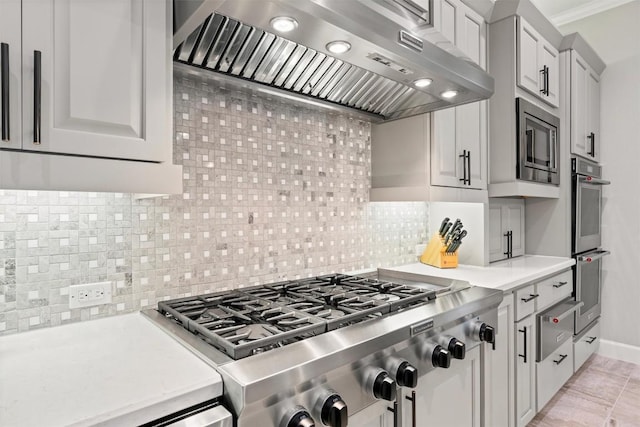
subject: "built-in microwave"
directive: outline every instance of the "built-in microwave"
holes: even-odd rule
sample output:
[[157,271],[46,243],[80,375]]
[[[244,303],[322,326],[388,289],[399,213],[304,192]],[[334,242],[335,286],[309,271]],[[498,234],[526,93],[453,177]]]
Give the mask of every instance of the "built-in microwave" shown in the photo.
[[516,98],[517,134],[518,159],[517,164],[517,178],[521,180],[559,185],[560,181],[559,168],[560,161],[559,156],[559,118],[521,98]]

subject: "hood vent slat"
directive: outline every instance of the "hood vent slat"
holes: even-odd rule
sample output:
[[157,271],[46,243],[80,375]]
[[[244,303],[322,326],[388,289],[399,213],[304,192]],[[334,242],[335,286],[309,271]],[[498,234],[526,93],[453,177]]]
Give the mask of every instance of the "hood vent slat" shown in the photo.
[[[355,109],[368,114],[375,121],[398,118],[455,105],[452,100],[443,100],[438,94],[446,89],[456,89],[461,95],[458,104],[486,98],[488,92],[493,90],[493,83],[485,72],[426,42],[424,52],[420,54],[411,51],[397,42],[400,27],[392,28],[395,24],[382,16],[366,16],[378,20],[381,26],[370,25],[370,35],[381,43],[369,42],[366,34],[354,32],[352,38],[340,32],[362,31],[357,25],[367,1],[350,2],[334,0],[262,0],[256,3],[266,7],[262,11],[235,0],[218,0],[219,10],[212,13],[177,47],[173,57],[175,61],[203,69],[310,98]],[[316,11],[329,21],[319,20],[306,22],[307,30],[297,35],[303,40],[290,40],[265,30],[265,13],[271,17],[283,5],[315,19]],[[403,10],[402,15],[411,14],[413,19],[426,20],[429,13],[412,0],[381,0],[397,12]],[[339,58],[327,55],[324,50],[324,43],[331,41],[331,37],[344,37],[354,45],[352,51]],[[412,84],[413,79],[424,76],[432,78],[435,83],[427,89],[415,89]],[[447,67],[451,64],[463,64],[460,69]],[[387,58],[381,64],[371,58]],[[313,41],[323,40],[321,45]],[[350,18],[355,26],[348,24]]]

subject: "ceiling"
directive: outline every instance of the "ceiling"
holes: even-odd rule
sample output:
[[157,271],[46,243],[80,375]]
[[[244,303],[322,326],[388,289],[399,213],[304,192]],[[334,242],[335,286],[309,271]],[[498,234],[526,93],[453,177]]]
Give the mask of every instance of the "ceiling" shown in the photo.
[[632,1],[640,1],[638,0],[531,0],[539,10],[557,26],[560,26],[604,11]]

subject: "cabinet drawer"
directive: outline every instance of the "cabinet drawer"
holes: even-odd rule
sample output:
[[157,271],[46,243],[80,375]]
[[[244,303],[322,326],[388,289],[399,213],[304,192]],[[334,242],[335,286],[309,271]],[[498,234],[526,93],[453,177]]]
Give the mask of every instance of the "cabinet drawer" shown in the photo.
[[554,276],[537,283],[536,292],[540,295],[536,300],[536,311],[539,311],[548,307],[555,303],[560,301],[571,295],[573,288],[573,275],[571,270]]
[[573,374],[573,341],[569,339],[545,359],[537,364],[537,411],[539,412],[553,396]]
[[515,320],[518,321],[531,314],[535,311],[535,301],[538,297],[536,292],[535,285],[532,284],[515,292],[516,301],[515,312]]
[[578,370],[590,356],[592,354],[598,349],[600,341],[600,326],[599,322],[595,322],[595,324],[584,332],[580,337],[576,337],[574,344],[574,353],[575,357],[574,364],[574,372]]

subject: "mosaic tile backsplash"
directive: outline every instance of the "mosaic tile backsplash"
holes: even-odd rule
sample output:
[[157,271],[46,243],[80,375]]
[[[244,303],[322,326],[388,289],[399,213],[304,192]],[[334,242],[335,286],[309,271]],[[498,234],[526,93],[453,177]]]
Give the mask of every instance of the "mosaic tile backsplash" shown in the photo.
[[[184,194],[137,201],[131,194],[107,193],[0,191],[0,335],[119,314],[152,307],[164,299],[333,272],[342,272],[415,262],[415,245],[427,240],[428,207],[426,203],[369,203],[368,196],[370,184],[370,123],[312,107],[223,87],[198,76],[185,76],[176,71],[174,87],[174,161],[184,167]],[[69,285],[107,281],[113,284],[112,304],[78,309],[69,309]]]

